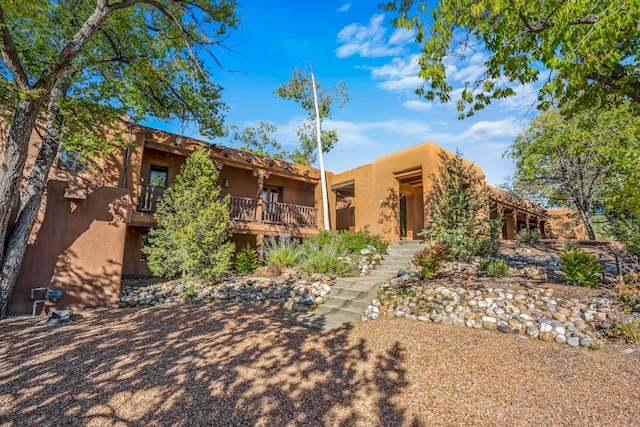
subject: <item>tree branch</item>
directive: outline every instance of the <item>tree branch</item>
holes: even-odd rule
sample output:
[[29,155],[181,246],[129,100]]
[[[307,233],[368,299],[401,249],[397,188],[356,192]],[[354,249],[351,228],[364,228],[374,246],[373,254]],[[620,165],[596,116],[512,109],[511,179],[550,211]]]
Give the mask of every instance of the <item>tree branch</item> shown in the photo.
[[0,5],[0,38],[1,42],[0,47],[3,61],[11,73],[17,86],[22,90],[26,90],[30,88],[28,78],[23,68],[12,37],[8,30],[3,10]]

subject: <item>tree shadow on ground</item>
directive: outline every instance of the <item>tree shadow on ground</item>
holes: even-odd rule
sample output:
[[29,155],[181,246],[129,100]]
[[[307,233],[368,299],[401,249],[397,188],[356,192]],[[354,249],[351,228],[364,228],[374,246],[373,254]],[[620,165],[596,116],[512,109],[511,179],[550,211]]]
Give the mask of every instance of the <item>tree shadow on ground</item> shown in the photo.
[[368,425],[419,425],[417,421],[394,404],[394,398],[406,389],[405,351],[399,343],[387,352],[371,352],[371,343],[352,337],[348,328],[324,332],[282,323],[275,308],[251,305],[208,305],[137,309],[110,309],[86,311],[83,318],[64,326],[44,327],[42,318],[8,318],[0,323],[0,426],[47,425],[83,426],[92,425],[175,425],[179,426],[204,425],[320,425],[343,426]]

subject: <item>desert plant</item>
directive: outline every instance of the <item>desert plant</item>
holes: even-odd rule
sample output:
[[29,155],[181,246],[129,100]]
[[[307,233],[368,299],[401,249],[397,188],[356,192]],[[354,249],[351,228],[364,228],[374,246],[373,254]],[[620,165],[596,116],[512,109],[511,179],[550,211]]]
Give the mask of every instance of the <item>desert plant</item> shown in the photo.
[[540,234],[535,230],[527,229],[523,229],[516,235],[516,239],[521,242],[529,244],[534,244],[539,242],[540,240]]
[[616,318],[611,324],[609,328],[605,329],[605,333],[610,337],[629,344],[640,342],[640,319],[635,319],[628,321],[624,321]]
[[263,242],[263,248],[266,266],[275,266],[280,269],[294,266],[299,261],[301,252],[298,248],[299,244],[299,240],[294,238],[289,234],[283,234],[277,239],[273,236],[268,236],[270,237]]
[[479,266],[479,270],[485,275],[489,277],[502,277],[508,275],[509,267],[506,261],[502,259],[487,259],[485,260],[481,260]]
[[339,276],[350,275],[355,275],[358,271],[355,263],[351,262],[347,252],[342,248],[338,242],[335,242],[321,246],[311,240],[307,240],[301,246],[301,257],[300,268],[307,273],[321,273]]
[[589,287],[594,287],[598,285],[599,280],[597,275],[603,271],[603,267],[595,256],[581,250],[564,247],[566,248],[560,253],[560,257],[562,265],[562,270],[565,274],[565,278],[568,283]]
[[237,273],[247,273],[255,271],[256,269],[260,267],[260,264],[256,250],[251,248],[248,243],[245,248],[239,252],[236,258],[235,265],[235,269]]
[[636,306],[640,304],[640,286],[637,284],[628,284],[627,283],[616,286],[619,301],[623,304],[625,310],[629,311],[633,310]]
[[418,272],[423,279],[430,279],[435,277],[444,262],[451,261],[455,258],[447,245],[442,243],[437,242],[432,245],[422,250],[415,255],[413,262],[419,270]]
[[198,292],[194,287],[190,286],[186,286],[181,292],[182,295],[187,299],[191,299],[197,296],[198,294]]

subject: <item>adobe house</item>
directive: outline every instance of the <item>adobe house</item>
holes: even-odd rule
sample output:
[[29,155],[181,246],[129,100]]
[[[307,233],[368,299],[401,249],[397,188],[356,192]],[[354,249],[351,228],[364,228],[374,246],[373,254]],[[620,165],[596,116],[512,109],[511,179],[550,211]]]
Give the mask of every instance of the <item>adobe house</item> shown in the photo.
[[[28,246],[9,310],[14,313],[32,313],[31,288],[49,287],[63,290],[63,297],[52,305],[58,309],[116,305],[119,301],[121,278],[125,276],[151,276],[141,252],[145,235],[156,223],[153,214],[164,189],[171,184],[185,160],[198,146],[209,148],[210,155],[219,172],[219,184],[224,195],[230,194],[231,238],[239,251],[248,244],[260,246],[265,236],[287,233],[300,238],[316,235],[323,222],[319,170],[216,145],[142,126],[123,124],[117,131],[129,142],[129,147],[86,164],[76,159],[76,153],[60,150],[49,175],[46,196]],[[33,164],[41,143],[40,135],[44,133],[41,126],[33,133],[30,143],[28,163]],[[0,149],[0,160],[4,150],[3,145]],[[37,299],[43,293],[35,293]]]
[[[440,160],[439,154],[443,152],[452,158],[454,154],[430,142],[426,142],[379,158],[373,162],[342,173],[330,175],[329,187],[332,194],[330,208],[330,212],[334,213],[332,227],[338,230],[358,230],[367,227],[372,233],[381,235],[389,242],[400,239],[416,239],[418,233],[429,226],[428,200]],[[494,188],[490,187],[492,203],[490,207],[492,219],[502,214],[504,221],[502,235],[503,239],[515,239],[516,234],[522,229],[537,229],[544,237],[545,210],[537,205]],[[474,165],[477,175],[482,178],[484,174],[478,165]]]
[[[184,161],[197,147],[206,146],[218,171],[222,194],[230,194],[231,238],[238,251],[248,245],[259,247],[266,236],[288,234],[302,238],[312,236],[324,229],[319,169],[269,158],[138,125],[125,123],[113,129],[128,142],[128,147],[86,164],[77,159],[76,153],[60,150],[49,176],[46,195],[30,240],[9,310],[15,313],[30,313],[32,309],[31,288],[49,287],[63,290],[63,297],[48,307],[77,309],[87,307],[115,305],[119,302],[121,277],[152,275],[141,252],[147,231],[157,224],[154,215],[156,204],[167,186],[171,185]],[[338,174],[328,173],[330,227],[339,230],[355,230],[368,226],[371,232],[381,235],[390,242],[400,238],[412,239],[429,224],[426,202],[442,149],[433,143],[425,143],[377,159],[372,163]],[[503,238],[512,239],[520,228],[536,228],[544,234],[544,210],[530,203],[495,190],[491,209],[495,216],[502,212],[505,219]],[[40,126],[32,135],[28,162],[33,165],[44,132]],[[4,146],[0,146],[1,160]]]

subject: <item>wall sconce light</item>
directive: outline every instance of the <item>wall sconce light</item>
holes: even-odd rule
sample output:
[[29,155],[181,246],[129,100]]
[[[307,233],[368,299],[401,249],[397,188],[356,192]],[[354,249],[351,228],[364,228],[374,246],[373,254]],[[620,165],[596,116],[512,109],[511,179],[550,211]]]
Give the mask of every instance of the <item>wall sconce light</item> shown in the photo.
[[175,140],[175,145],[181,145],[182,141],[183,143],[183,138],[181,136],[177,136]]
[[226,150],[223,154],[225,158],[226,157],[227,158],[231,156],[231,153],[227,151]]
[[229,188],[229,181],[228,179],[224,179],[223,182],[223,187],[225,188]]

